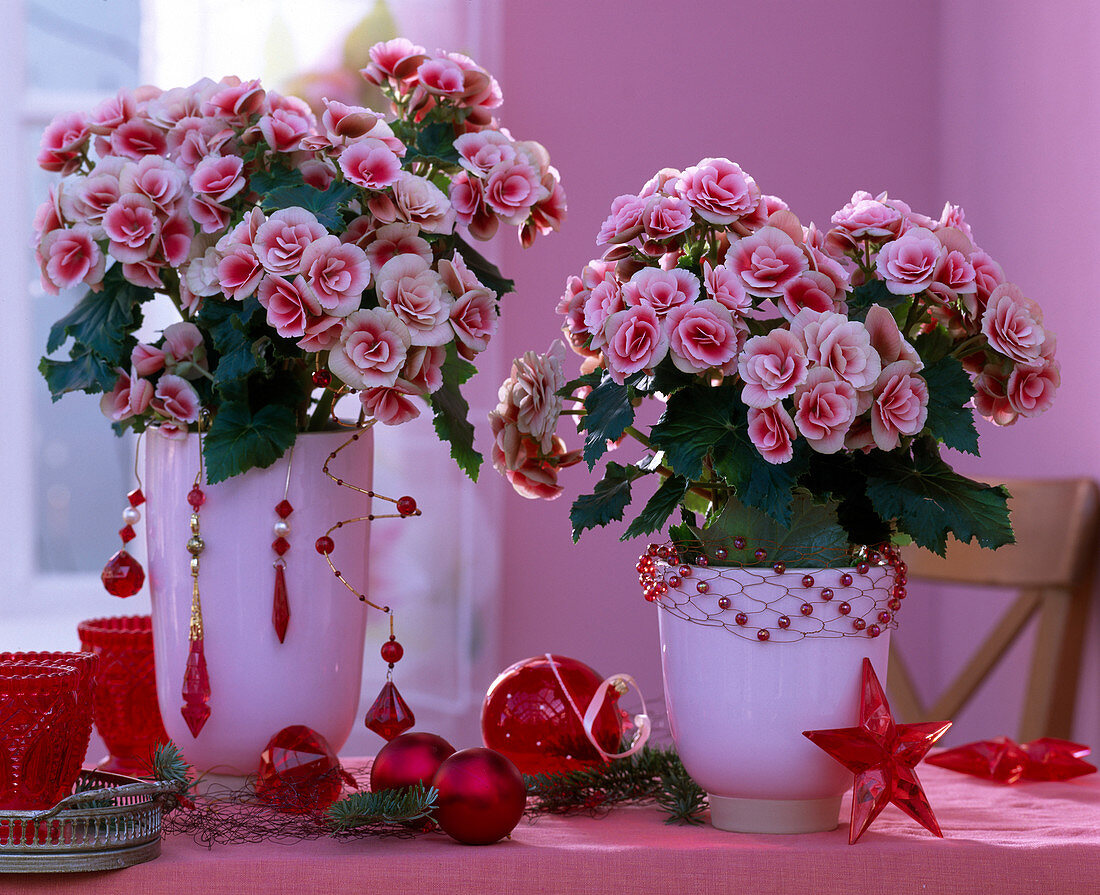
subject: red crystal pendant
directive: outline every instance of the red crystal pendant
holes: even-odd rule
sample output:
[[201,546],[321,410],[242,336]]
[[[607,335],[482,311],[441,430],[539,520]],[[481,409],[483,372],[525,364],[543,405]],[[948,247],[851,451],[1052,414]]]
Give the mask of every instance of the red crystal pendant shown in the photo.
[[207,704],[211,694],[211,690],[204,653],[203,638],[198,638],[191,641],[183,682],[182,693],[184,704],[180,709],[193,737],[197,737],[211,714],[211,710]]
[[132,596],[140,591],[145,579],[144,570],[140,563],[123,548],[118,551],[109,559],[102,572],[101,577],[102,582],[107,592],[115,596],[124,598]]
[[275,565],[275,579],[272,621],[280,643],[284,642],[290,616],[290,612],[283,565],[281,562]]
[[260,768],[255,785],[255,793],[261,800],[287,811],[301,813],[326,808],[340,795],[345,776],[337,757],[324,737],[309,727],[297,725],[283,729],[270,740],[261,756]]
[[403,699],[392,681],[387,681],[365,717],[365,726],[388,741],[409,729],[415,724],[415,716]]

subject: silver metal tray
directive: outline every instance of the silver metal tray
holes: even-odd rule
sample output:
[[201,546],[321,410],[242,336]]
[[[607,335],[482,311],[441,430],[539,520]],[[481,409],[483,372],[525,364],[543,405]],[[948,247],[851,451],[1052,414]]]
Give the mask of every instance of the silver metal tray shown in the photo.
[[179,791],[174,783],[149,781],[98,771],[82,771],[74,792],[51,809],[40,811],[0,810],[0,873],[55,872],[75,872],[117,869],[151,860],[159,855],[161,843],[161,819],[165,808],[171,806]]

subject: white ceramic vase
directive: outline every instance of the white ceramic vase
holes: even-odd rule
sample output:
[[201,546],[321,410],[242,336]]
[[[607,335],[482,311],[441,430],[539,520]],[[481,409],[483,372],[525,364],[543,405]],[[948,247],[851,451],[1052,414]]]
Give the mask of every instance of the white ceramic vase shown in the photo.
[[[211,690],[210,717],[195,738],[181,715],[183,678],[188,655],[192,582],[187,547],[191,510],[186,500],[198,472],[197,435],[174,441],[151,432],[146,437],[145,510],[158,698],[167,733],[198,771],[233,776],[256,773],[265,744],[285,726],[306,725],[324,736],[335,751],[341,748],[349,736],[357,714],[367,609],[333,574],[314,541],[336,522],[370,513],[370,498],[332,482],[321,470],[326,458],[349,438],[347,431],[298,435],[292,457],[213,485],[201,484],[206,497],[199,514],[203,549],[199,573],[205,652]],[[285,496],[291,504],[285,574],[290,614],[284,642],[280,643],[273,624],[275,508]],[[334,533],[333,563],[360,591],[366,588],[369,526],[355,523]],[[365,489],[372,487],[373,443],[369,430],[330,461],[332,474]]]
[[[872,567],[863,575],[855,569],[745,569],[690,566],[687,577],[663,565],[668,592],[660,598],[659,620],[666,705],[674,743],[688,773],[708,792],[712,825],[723,830],[769,833],[802,833],[835,829],[842,797],[852,784],[852,774],[801,734],[806,730],[848,727],[858,724],[862,661],[869,657],[881,682],[886,682],[890,628],[879,617],[891,599],[892,573],[885,567]],[[841,575],[852,575],[851,585],[842,584]]]

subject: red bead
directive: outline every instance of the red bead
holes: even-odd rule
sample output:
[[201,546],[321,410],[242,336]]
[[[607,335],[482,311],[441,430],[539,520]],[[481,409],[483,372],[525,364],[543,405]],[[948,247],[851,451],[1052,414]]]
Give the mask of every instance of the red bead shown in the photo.
[[727,610],[731,608],[732,602],[729,597],[724,596],[719,598],[718,603],[719,608],[723,610]]
[[325,535],[318,538],[315,543],[315,548],[318,553],[325,555],[331,554],[334,549],[334,542],[329,536]]
[[899,586],[894,586],[892,589],[892,596],[898,599],[904,599],[907,595],[907,591],[905,587]]
[[740,612],[735,615],[735,620],[738,625],[743,626],[747,624],[748,618],[744,612]]
[[696,564],[701,567],[707,567],[709,564],[709,558],[705,555],[701,555],[696,559]]
[[868,636],[873,638],[879,636],[881,630],[878,625],[873,624],[868,627],[866,632]]
[[777,562],[773,564],[773,570],[776,574],[780,575],[784,574],[786,568],[785,563],[781,562]]
[[646,601],[652,602],[656,600],[656,595],[651,589],[647,589],[642,593]]
[[882,559],[881,554],[877,551],[871,551],[868,557],[869,562],[873,565],[877,565],[881,563]]
[[862,575],[866,575],[869,570],[869,564],[865,562],[861,562],[856,565],[856,572]]
[[657,581],[653,586],[653,590],[658,596],[662,596],[668,593],[668,586],[662,581]]
[[877,617],[879,622],[883,624],[887,624],[891,621],[891,616],[889,612],[883,610],[878,613]]
[[826,601],[832,600],[834,596],[834,591],[830,588],[826,587],[821,589],[821,598]]
[[187,501],[194,511],[198,511],[204,504],[206,500],[206,496],[199,486],[195,485],[189,492],[187,496]]
[[136,534],[131,525],[127,525],[120,529],[118,533],[124,544],[128,543],[136,537]]
[[800,608],[801,613],[806,616],[812,615],[813,611],[813,606],[809,603],[803,603]]
[[807,574],[803,576],[801,582],[803,587],[807,587],[808,588],[814,586],[814,580],[813,576]]
[[285,519],[294,512],[294,507],[285,499],[276,504],[275,511],[280,518]]
[[273,610],[272,617],[273,625],[280,643],[284,642],[291,613],[289,606],[283,563],[275,563],[275,582],[273,598]]
[[647,546],[647,554],[652,557],[657,555],[659,550],[659,546],[655,544],[651,544]]
[[840,583],[842,587],[848,587],[852,585],[853,580],[852,576],[848,573],[841,574]]
[[685,578],[690,577],[692,573],[692,568],[688,565],[679,565],[678,572],[680,577]]
[[759,629],[756,634],[758,641],[768,641],[770,638],[770,632],[766,629]]
[[313,372],[312,377],[313,384],[317,387],[326,388],[331,384],[332,380],[331,373],[327,370],[317,370]]
[[735,549],[739,550],[743,550],[746,545],[746,541],[744,537],[738,536],[733,539],[733,545]]
[[658,557],[662,559],[667,559],[669,555],[669,548],[665,545],[661,545],[656,552]]
[[783,629],[787,629],[790,627],[791,621],[789,617],[785,615],[783,615],[778,618],[777,623],[779,627]]
[[140,487],[129,492],[127,496],[129,502],[131,506],[136,508],[145,503],[146,499]]
[[396,507],[399,514],[403,517],[411,516],[417,512],[417,504],[414,498],[406,495],[399,498],[396,503]]
[[385,739],[390,740],[412,727],[415,723],[415,716],[403,699],[392,681],[387,681],[366,715],[364,721],[366,727]]
[[900,562],[895,568],[898,575],[904,576],[907,572],[907,564],[904,562]]
[[144,569],[139,562],[135,559],[123,548],[116,552],[108,561],[101,574],[101,580],[107,592],[114,596],[125,598],[132,596],[140,591],[145,579]]
[[899,610],[901,606],[901,601],[895,598],[893,598],[888,601],[887,605],[889,609],[895,612]]
[[907,584],[907,576],[903,574],[896,574],[893,582],[897,585],[903,585]]
[[403,648],[400,643],[395,640],[389,640],[382,645],[380,652],[382,659],[386,662],[392,664],[398,662],[403,656]]
[[211,689],[204,652],[204,643],[202,637],[191,641],[183,681],[182,694],[185,704],[180,710],[193,737],[197,737],[211,714],[208,704],[211,694]]
[[705,581],[699,581],[696,585],[697,591],[701,594],[706,594],[709,590],[709,584]]
[[767,557],[767,551],[763,548],[758,548],[754,553],[754,558],[759,562],[763,562]]
[[667,583],[669,587],[673,588],[677,588],[681,586],[682,582],[681,578],[677,576],[673,575],[668,578]]
[[284,537],[278,537],[272,543],[272,548],[278,556],[282,556],[289,550],[291,545],[289,543]]
[[297,725],[282,729],[269,741],[261,756],[259,771],[255,784],[255,792],[258,798],[285,811],[302,813],[325,808],[338,798],[342,790],[342,770],[334,751],[322,735],[305,726]]
[[718,561],[725,561],[728,556],[728,551],[724,548],[717,548],[715,551],[715,556]]
[[853,620],[852,625],[855,630],[859,631],[863,630],[866,626],[866,622],[861,618],[857,618]]
[[841,615],[848,615],[851,610],[851,605],[847,602],[843,602],[838,605],[838,610]]

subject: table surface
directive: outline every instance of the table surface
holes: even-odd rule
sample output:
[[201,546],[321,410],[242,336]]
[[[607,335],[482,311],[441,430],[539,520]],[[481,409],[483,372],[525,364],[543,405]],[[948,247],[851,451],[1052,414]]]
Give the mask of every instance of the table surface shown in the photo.
[[200,895],[241,895],[245,893],[334,893],[392,895],[431,893],[617,892],[708,893],[856,893],[862,895],[921,893],[1100,893],[1100,774],[1064,783],[1025,783],[1006,787],[922,764],[919,773],[945,838],[938,840],[894,807],[889,805],[856,845],[848,845],[848,796],[839,828],[832,832],[793,836],[735,834],[704,827],[665,825],[661,812],[651,807],[620,808],[600,818],[545,816],[521,821],[510,840],[484,847],[462,846],[439,832],[414,838],[325,839],[287,844],[216,845],[209,849],[182,835],[166,835],[160,859],[119,871],[97,873],[0,875],[0,893],[180,893]]

